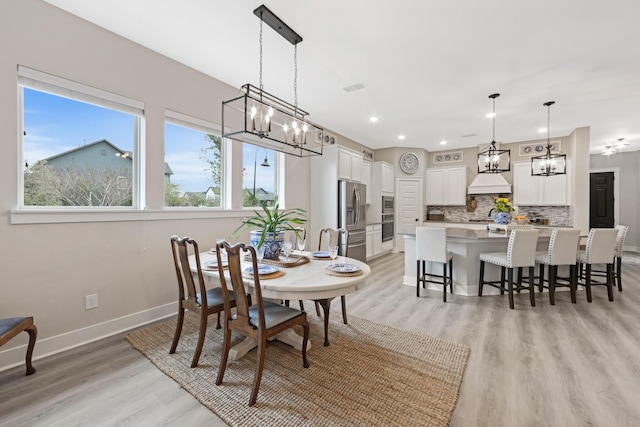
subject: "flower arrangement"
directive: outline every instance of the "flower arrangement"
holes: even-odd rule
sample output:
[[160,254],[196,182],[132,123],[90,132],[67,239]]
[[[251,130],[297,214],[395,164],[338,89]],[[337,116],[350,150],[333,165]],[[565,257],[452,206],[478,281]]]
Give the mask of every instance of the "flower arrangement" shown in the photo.
[[495,205],[494,210],[497,212],[504,212],[508,213],[513,211],[514,210],[510,201],[509,198],[504,198],[499,197],[495,198]]

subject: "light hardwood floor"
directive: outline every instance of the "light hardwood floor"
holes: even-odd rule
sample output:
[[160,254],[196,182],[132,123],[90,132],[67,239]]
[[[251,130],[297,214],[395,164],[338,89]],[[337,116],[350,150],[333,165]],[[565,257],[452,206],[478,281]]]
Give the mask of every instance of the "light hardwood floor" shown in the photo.
[[[415,288],[401,285],[403,254],[394,254],[371,262],[373,273],[366,286],[347,298],[348,314],[428,334],[470,346],[471,352],[451,426],[640,426],[640,265],[623,265],[623,292],[614,291],[615,302],[608,302],[604,287],[595,287],[593,304],[587,303],[584,292],[578,292],[578,304],[570,304],[568,292],[558,292],[555,307],[549,304],[547,294],[537,294],[537,307],[530,307],[526,291],[516,298],[516,310],[509,310],[506,296],[465,297],[453,295],[443,304],[440,292],[424,292],[422,297],[416,299]],[[33,363],[38,373],[26,378],[22,367],[0,373],[0,426],[107,426],[122,425],[147,426],[216,426],[224,423],[150,363],[119,335]],[[335,303],[331,316],[339,316],[340,303]],[[315,315],[311,303],[306,303],[311,315]],[[350,420],[340,420],[347,426]],[[309,356],[313,364],[312,349]]]

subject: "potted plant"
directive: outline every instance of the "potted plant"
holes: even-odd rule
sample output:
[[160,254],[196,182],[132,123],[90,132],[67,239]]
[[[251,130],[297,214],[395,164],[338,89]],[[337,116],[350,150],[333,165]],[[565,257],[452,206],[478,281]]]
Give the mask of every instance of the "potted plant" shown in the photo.
[[247,230],[253,227],[258,228],[250,232],[250,242],[253,246],[258,248],[265,244],[264,259],[278,259],[284,237],[285,230],[291,230],[297,235],[299,231],[296,227],[307,222],[306,211],[299,208],[291,208],[280,211],[278,202],[271,208],[262,203],[262,212],[254,210],[253,215],[242,220],[242,224],[232,233],[236,236],[239,232]]
[[493,215],[493,219],[495,223],[502,224],[508,224],[511,220],[511,212],[514,210],[510,201],[509,198],[503,197],[496,197],[495,200],[495,207],[491,210],[496,212]]

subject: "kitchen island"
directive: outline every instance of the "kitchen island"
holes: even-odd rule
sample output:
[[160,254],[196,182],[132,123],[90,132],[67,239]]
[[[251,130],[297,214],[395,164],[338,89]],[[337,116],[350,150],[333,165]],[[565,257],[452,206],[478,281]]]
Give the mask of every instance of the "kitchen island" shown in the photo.
[[[446,227],[447,243],[448,251],[453,252],[453,293],[458,295],[473,296],[478,295],[479,265],[480,267],[479,254],[487,252],[506,252],[509,236],[509,232],[491,232],[485,229],[472,229],[457,227]],[[416,233],[401,233],[404,239],[404,271],[403,284],[416,287]],[[537,251],[548,251],[548,244],[551,233],[551,228],[540,228]],[[488,280],[500,280],[500,267],[490,264],[486,264],[484,277]],[[437,274],[442,274],[442,265],[429,263],[427,265],[427,271]],[[484,286],[483,294],[500,294],[496,288]],[[442,285],[428,283],[428,290],[442,291]]]

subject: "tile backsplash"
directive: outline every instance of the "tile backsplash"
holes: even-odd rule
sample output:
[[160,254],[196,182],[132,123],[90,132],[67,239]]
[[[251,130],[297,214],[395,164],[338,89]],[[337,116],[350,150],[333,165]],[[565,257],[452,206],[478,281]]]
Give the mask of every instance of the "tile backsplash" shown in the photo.
[[[425,206],[424,213],[424,219],[427,220],[427,213],[434,213],[434,211],[438,211],[444,214],[444,221],[449,222],[469,222],[469,220],[481,220],[490,219],[489,212],[494,206],[494,198],[500,195],[474,195],[477,206],[474,212],[467,212],[466,206]],[[550,226],[558,226],[569,227],[573,225],[573,212],[571,206],[514,206],[518,209],[514,214],[533,216],[534,215],[547,219]]]

